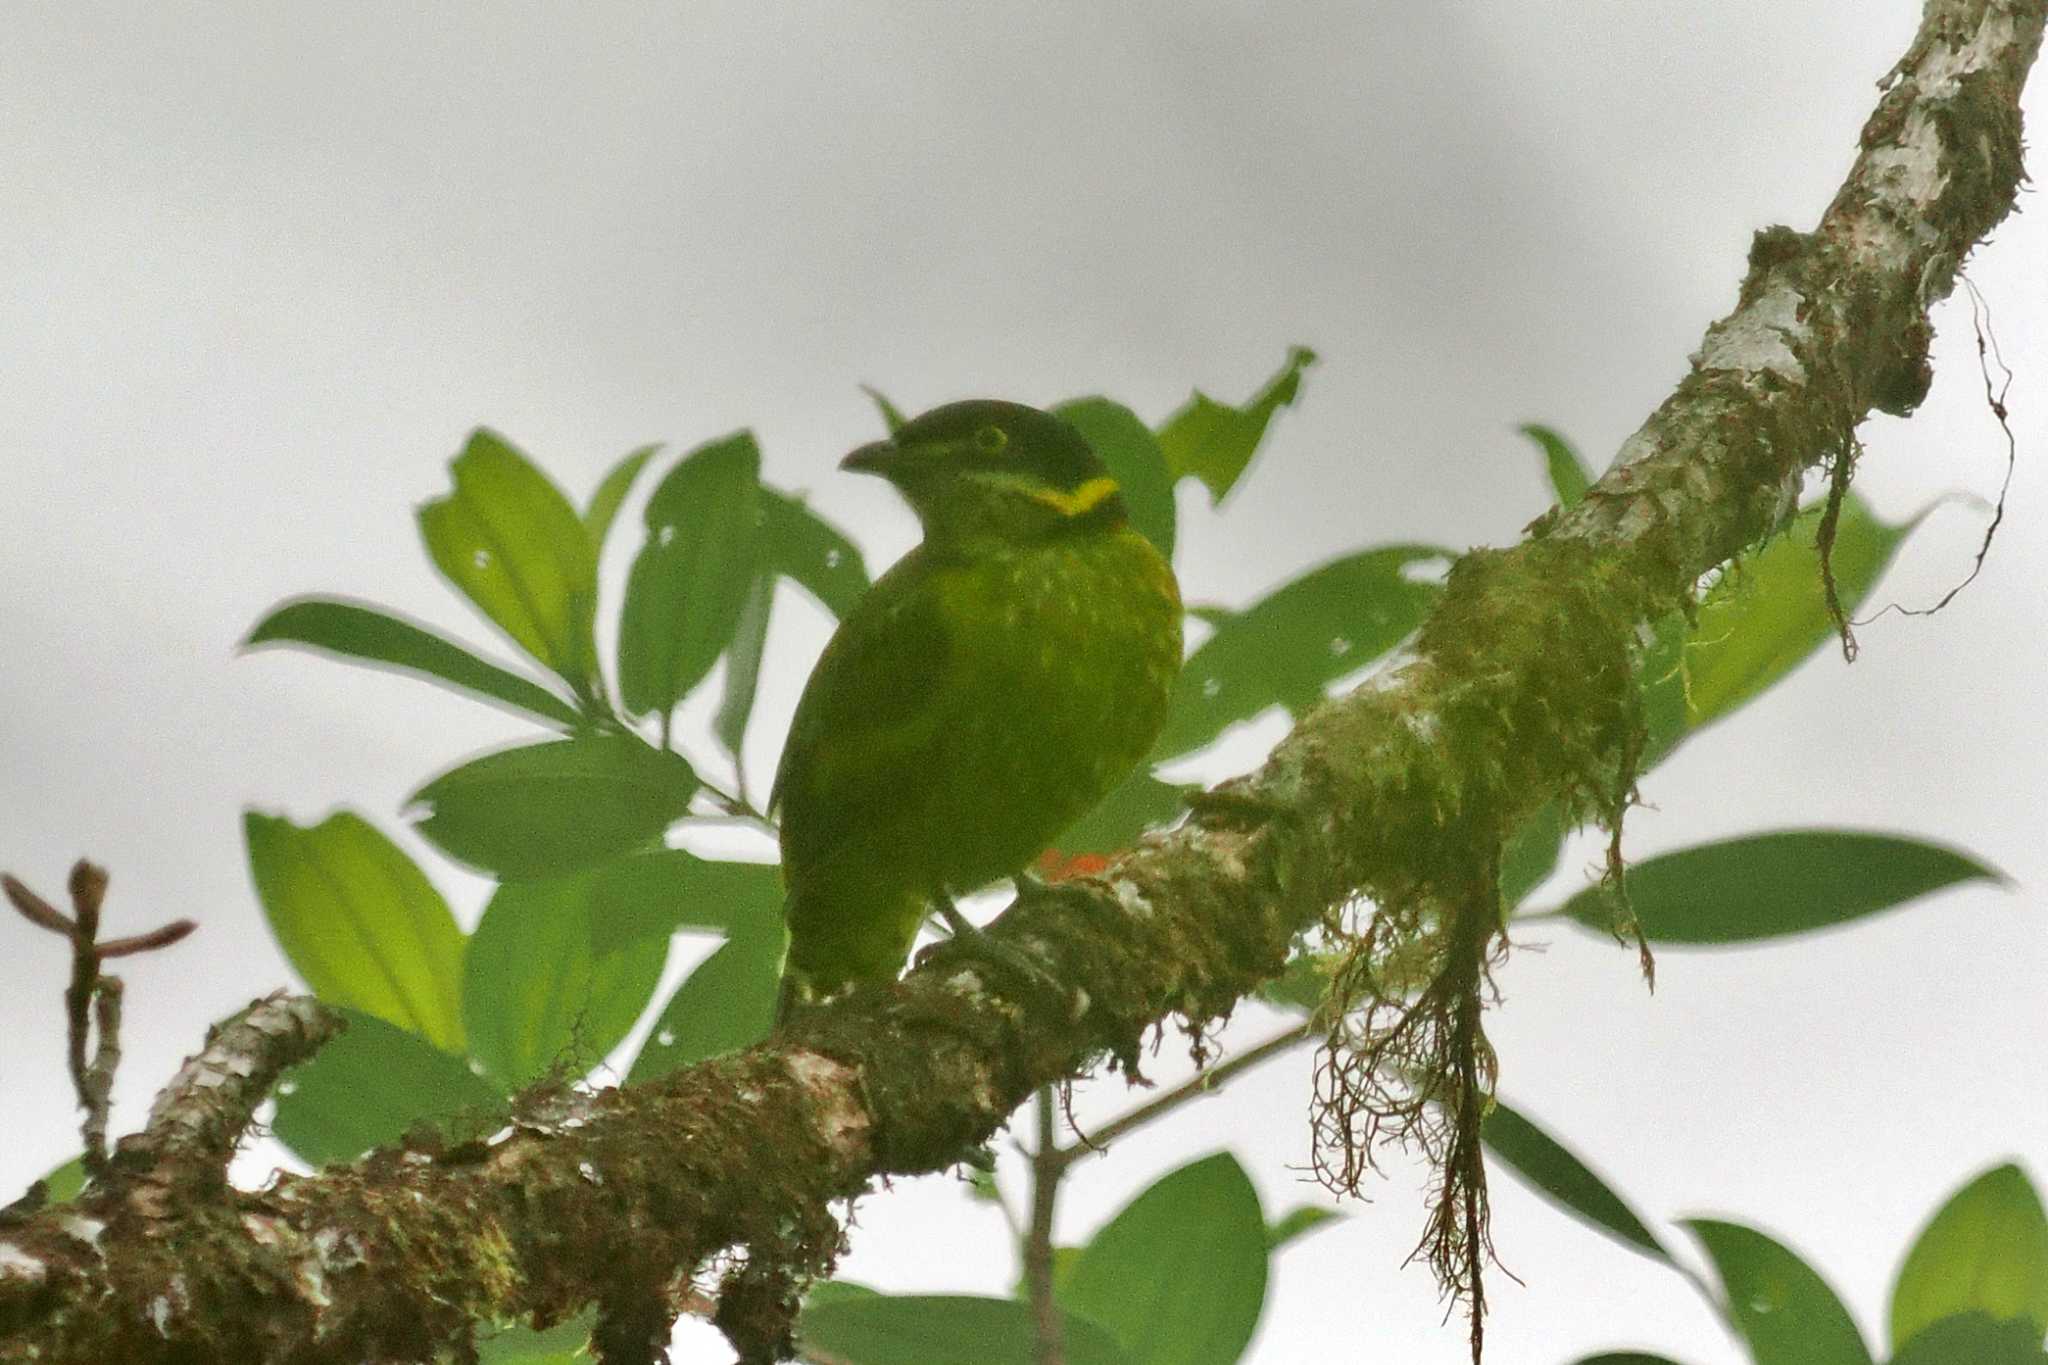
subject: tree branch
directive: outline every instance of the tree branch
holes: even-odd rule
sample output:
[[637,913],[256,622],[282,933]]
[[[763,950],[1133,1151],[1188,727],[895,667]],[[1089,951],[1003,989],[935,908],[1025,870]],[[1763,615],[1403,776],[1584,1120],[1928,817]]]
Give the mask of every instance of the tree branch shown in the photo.
[[[818,1012],[769,1045],[681,1070],[648,1085],[565,1098],[546,1119],[519,1119],[493,1140],[436,1153],[398,1148],[260,1191],[187,1199],[143,1221],[119,1181],[0,1231],[0,1359],[54,1362],[291,1361],[296,1365],[426,1357],[476,1319],[529,1318],[543,1325],[609,1295],[622,1263],[670,1294],[723,1270],[720,1322],[750,1362],[785,1351],[794,1296],[836,1256],[841,1233],[828,1208],[883,1174],[934,1171],[997,1129],[1030,1093],[1108,1059],[1135,1074],[1146,1030],[1173,1014],[1197,1031],[1281,968],[1298,933],[1356,897],[1405,906],[1453,877],[1486,832],[1509,828],[1547,799],[1595,815],[1611,800],[1632,729],[1637,628],[1687,603],[1697,578],[1784,523],[1806,471],[1828,458],[1869,411],[1908,412],[1927,390],[1928,307],[1951,292],[1961,260],[2010,208],[2021,173],[2018,93],[2041,41],[2045,0],[1934,0],[1863,134],[1861,155],[1815,231],[1759,233],[1735,311],[1709,329],[1691,372],[1579,505],[1540,522],[1516,550],[1466,555],[1413,649],[1360,689],[1305,718],[1262,768],[1172,832],[1150,837],[1075,895],[1031,900],[1000,919],[992,932],[1044,960],[1075,992],[1066,1000],[1026,996],[943,954],[891,988]],[[210,1125],[199,1145],[217,1156],[222,1130]]]

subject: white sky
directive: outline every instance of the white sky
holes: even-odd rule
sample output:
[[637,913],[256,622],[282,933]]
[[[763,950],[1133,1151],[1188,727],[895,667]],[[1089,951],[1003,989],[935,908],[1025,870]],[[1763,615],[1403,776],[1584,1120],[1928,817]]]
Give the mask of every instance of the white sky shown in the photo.
[[[0,61],[0,469],[9,498],[0,547],[0,865],[51,891],[81,852],[112,866],[111,933],[192,914],[204,933],[172,954],[130,966],[119,1122],[128,1125],[209,1021],[287,980],[248,886],[237,822],[250,803],[306,820],[346,803],[393,831],[402,797],[461,754],[516,737],[517,722],[422,684],[303,656],[234,657],[233,642],[277,598],[317,589],[364,596],[493,644],[425,562],[410,519],[473,424],[506,431],[580,498],[624,450],[756,428],[772,481],[807,488],[885,564],[915,533],[880,485],[833,474],[836,455],[874,432],[861,381],[912,407],[982,393],[1042,402],[1103,390],[1157,420],[1198,384],[1241,397],[1299,340],[1322,351],[1305,399],[1223,518],[1185,502],[1183,577],[1190,599],[1239,603],[1318,559],[1372,541],[1508,544],[1545,499],[1518,421],[1557,424],[1600,464],[1678,378],[1704,324],[1731,305],[1750,231],[1778,220],[1809,227],[1837,185],[1882,75],[1913,31],[1915,5],[1601,0],[1446,5],[1038,4],[964,6],[520,5],[9,5]],[[1982,578],[1943,616],[1874,624],[1853,670],[1830,653],[1654,775],[1628,837],[1633,854],[1784,824],[1902,828],[1966,846],[2012,873],[2016,890],[1966,890],[1854,929],[1757,951],[1663,955],[1658,994],[1645,997],[1629,953],[1561,929],[1508,965],[1491,1025],[1506,1094],[1611,1176],[1653,1222],[1708,1211],[1768,1227],[1806,1254],[1875,1329],[1898,1255],[1939,1197],[1993,1161],[2048,1152],[2038,1064],[2044,943],[2039,611],[2048,575],[2038,464],[2048,248],[2039,214],[2012,220],[1973,266],[2019,374],[2014,508]],[[1680,1279],[1612,1246],[1500,1179],[1494,1236],[1523,1286],[1495,1277],[1490,1358],[1541,1365],[1629,1344],[1707,1365],[1741,1358]],[[1399,1168],[1379,1198],[1283,1256],[1254,1360],[1463,1361],[1423,1269],[1398,1269],[1422,1222],[1413,1173]],[[1075,1172],[1060,1235],[1075,1241],[1162,1170],[1221,1145],[1239,1153],[1275,1212],[1305,1198],[1307,1056],[1279,1063]],[[1915,420],[1873,424],[1858,487],[1895,518],[1954,488],[1993,492],[2002,465],[1959,300],[1942,309],[1935,390]],[[9,1191],[75,1150],[57,1023],[63,965],[51,939],[0,927],[0,1083],[11,1104],[0,1186]],[[845,1274],[893,1289],[1003,1291],[1014,1274],[995,1219],[936,1178],[864,1202]],[[1879,594],[1924,604],[1966,570],[1983,518],[1960,507],[1933,515]],[[823,627],[798,610],[775,643],[757,736],[765,766]],[[481,890],[403,836],[468,917]],[[1096,1123],[1129,1103],[1113,1081],[1083,1096]],[[715,1336],[692,1333],[681,1359],[726,1360]]]

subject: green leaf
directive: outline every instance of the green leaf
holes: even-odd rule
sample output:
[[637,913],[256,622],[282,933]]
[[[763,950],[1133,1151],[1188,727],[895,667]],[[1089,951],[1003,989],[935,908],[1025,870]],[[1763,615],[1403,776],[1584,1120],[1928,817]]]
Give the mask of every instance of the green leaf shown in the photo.
[[858,1282],[840,1279],[831,1279],[813,1283],[804,1298],[803,1305],[806,1310],[815,1307],[856,1298],[870,1298],[879,1296],[880,1292],[869,1286]]
[[535,683],[476,656],[462,646],[380,607],[335,598],[301,598],[282,603],[261,620],[243,641],[244,648],[254,649],[269,644],[293,644],[443,682],[457,689],[556,724],[575,727],[580,718],[573,707]]
[[779,868],[776,864],[706,860],[681,849],[665,849],[619,858],[592,870],[588,896],[593,952],[610,953],[644,937],[665,939],[680,929],[713,930],[729,934],[779,928],[784,897]]
[[698,782],[686,761],[675,753],[655,749],[631,734],[595,734],[493,752],[438,776],[412,796],[408,804],[426,809],[416,828],[452,858],[504,878],[543,877],[576,870],[648,844],[685,813]]
[[651,444],[637,449],[621,459],[607,474],[600,483],[583,515],[583,519],[593,555],[601,555],[613,521],[636,479],[648,461],[660,448],[658,444]]
[[765,573],[756,576],[746,596],[727,655],[724,694],[713,721],[713,731],[735,763],[736,770],[744,770],[743,741],[756,697],[773,598],[774,577]]
[[1262,600],[1222,621],[1187,661],[1175,686],[1167,721],[1154,748],[1155,759],[1184,754],[1209,744],[1228,727],[1279,703],[1297,714],[1322,701],[1330,683],[1367,665],[1412,632],[1441,593],[1437,584],[1415,576],[1415,566],[1450,561],[1449,552],[1431,546],[1403,545],[1370,550],[1337,559],[1298,577]]
[[1847,1310],[1821,1277],[1791,1250],[1764,1234],[1743,1225],[1706,1219],[1683,1220],[1699,1240],[1721,1276],[1731,1322],[1749,1345],[1755,1365],[1872,1365],[1868,1350]]
[[454,491],[419,508],[418,519],[429,554],[444,576],[529,654],[565,679],[581,696],[592,693],[596,672],[593,630],[596,595],[596,559],[590,536],[568,500],[525,456],[494,432],[479,428],[451,464]]
[[908,419],[887,396],[873,386],[861,385],[861,389],[875,405],[883,421],[887,431],[892,436],[908,423]]
[[1001,1206],[1004,1198],[993,1171],[970,1165],[964,1165],[960,1172],[964,1182],[964,1192],[974,1202]]
[[1557,802],[1546,804],[1524,821],[1503,849],[1500,873],[1502,901],[1510,908],[1518,904],[1534,889],[1548,879],[1556,867],[1567,832]]
[[1176,515],[1173,482],[1158,438],[1131,409],[1102,396],[1073,399],[1050,410],[1076,428],[1100,457],[1117,483],[1132,524],[1170,560],[1175,544]]
[[583,1075],[624,1038],[652,998],[668,953],[667,939],[640,939],[603,956],[592,951],[590,873],[544,881],[503,884],[493,895],[470,943],[462,1003],[472,1054],[508,1089],[518,1088],[562,1065],[572,1075]]
[[56,1205],[70,1202],[82,1192],[86,1180],[82,1154],[59,1165],[40,1178],[45,1187],[44,1197],[47,1205]]
[[1136,1365],[1234,1365],[1249,1344],[1263,1309],[1268,1269],[1267,1231],[1256,1192],[1234,1156],[1219,1152],[1177,1169],[1145,1190],[1102,1228],[1082,1251],[1058,1296],[1061,1307],[1109,1329]]
[[[1815,536],[1822,509],[1817,504],[1804,510],[1786,532],[1733,565],[1703,597],[1694,626],[1675,620],[1659,629],[1659,642],[1644,661],[1645,703],[1651,725],[1645,759],[1654,763],[1686,736],[1732,713],[1781,678],[1836,636],[1836,627],[1826,608]],[[1918,518],[1897,527],[1880,522],[1854,494],[1847,497],[1839,520],[1832,564],[1843,609],[1852,616],[1870,593],[1903,539],[1918,525]]]
[[1562,435],[1550,427],[1532,423],[1520,426],[1517,430],[1538,446],[1545,458],[1547,476],[1559,506],[1568,508],[1580,502],[1593,481],[1591,472],[1576,451]]
[[1267,1244],[1269,1254],[1333,1222],[1342,1220],[1343,1214],[1323,1206],[1303,1204],[1294,1208],[1267,1227]]
[[1220,403],[1197,390],[1187,405],[1174,414],[1159,431],[1159,443],[1168,467],[1176,479],[1191,476],[1199,478],[1209,488],[1213,502],[1220,503],[1243,474],[1277,409],[1295,402],[1303,370],[1318,358],[1312,350],[1298,346],[1291,348],[1285,364],[1261,392],[1242,408]]
[[520,1324],[480,1329],[476,1341],[478,1365],[569,1365],[593,1359],[587,1348],[596,1318],[594,1310],[586,1311],[540,1332]]
[[1304,948],[1297,950],[1287,963],[1281,975],[1260,986],[1261,997],[1274,1004],[1311,1012],[1319,1007],[1328,990],[1334,959],[1327,955]]
[[1147,829],[1167,823],[1180,813],[1187,788],[1165,783],[1153,777],[1147,767],[1140,766],[1121,783],[1104,800],[1065,831],[1056,842],[1056,847],[1068,854],[1111,853],[1129,846]]
[[[1015,1300],[957,1295],[883,1295],[835,1297],[806,1307],[799,1318],[797,1336],[804,1351],[825,1354],[845,1365],[1035,1365],[1035,1330],[1030,1306]],[[1067,1314],[1061,1325],[1066,1365],[1133,1365],[1108,1334],[1091,1324]]]
[[2035,1347],[2048,1329],[2048,1219],[2039,1196],[2018,1166],[2006,1163],[1981,1174],[1953,1195],[1932,1218],[1910,1249],[1892,1292],[1889,1338],[1897,1351],[1938,1319],[1978,1311],[1995,1320],[2026,1319],[2031,1322]]
[[703,1059],[747,1047],[767,1037],[773,1025],[784,945],[781,925],[740,929],[701,963],[669,999],[626,1077],[629,1083],[642,1082]]
[[460,985],[465,939],[445,900],[404,852],[360,816],[344,810],[309,828],[252,810],[244,814],[244,832],[254,884],[275,938],[296,971],[323,1001],[368,1013],[452,1053],[461,1052]]
[[1625,1351],[1606,1353],[1582,1358],[1575,1365],[1678,1365],[1668,1357],[1640,1352]]
[[[2004,881],[2003,874],[1959,851],[1903,836],[1821,829],[1779,831],[1724,840],[1654,857],[1630,866],[1624,874],[1628,900],[1647,939],[1657,943],[1716,945],[1746,942],[1821,929],[1885,910],[1958,883],[1977,879]],[[1596,884],[1577,893],[1562,907],[1564,914],[1604,934],[1613,922],[1608,890]]]
[[1672,1260],[1660,1241],[1631,1208],[1599,1175],[1517,1110],[1498,1100],[1483,1122],[1482,1139],[1498,1160],[1553,1203],[1628,1247],[1670,1265]]
[[766,568],[798,584],[835,616],[843,618],[869,586],[869,578],[861,551],[841,530],[824,520],[799,499],[765,487],[760,491],[761,521],[761,557]]
[[347,1010],[348,1030],[322,1048],[310,1062],[288,1071],[278,1089],[271,1129],[276,1137],[312,1166],[348,1161],[373,1148],[395,1141],[418,1123],[462,1117],[473,1129],[479,1116],[496,1112],[502,1096],[463,1060],[381,1020]]
[[2042,1351],[2042,1329],[2029,1319],[1999,1321],[1985,1314],[1975,1312],[1944,1318],[1919,1331],[1892,1359],[1891,1365],[2048,1365],[2048,1352]]
[[742,431],[699,447],[679,462],[654,490],[643,513],[648,535],[629,573],[619,638],[619,686],[623,705],[630,714],[667,713],[705,676],[732,639],[757,569],[761,521],[758,477],[760,454],[751,432]]

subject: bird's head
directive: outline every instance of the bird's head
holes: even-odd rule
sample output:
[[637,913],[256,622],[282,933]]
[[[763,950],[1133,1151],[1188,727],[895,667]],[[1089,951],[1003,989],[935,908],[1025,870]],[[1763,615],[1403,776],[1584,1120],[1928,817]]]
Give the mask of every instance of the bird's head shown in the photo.
[[1070,530],[1112,528],[1126,521],[1118,484],[1079,432],[1052,414],[1025,405],[995,400],[970,400],[938,407],[904,424],[888,439],[861,447],[844,458],[841,468],[879,475],[894,484],[918,515],[929,539],[955,543],[983,539],[1026,540]]

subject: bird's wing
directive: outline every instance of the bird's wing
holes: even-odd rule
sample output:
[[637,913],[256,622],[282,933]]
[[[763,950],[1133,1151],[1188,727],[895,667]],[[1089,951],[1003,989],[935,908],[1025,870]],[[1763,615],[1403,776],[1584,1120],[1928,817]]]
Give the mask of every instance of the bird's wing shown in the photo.
[[872,825],[876,808],[900,803],[928,777],[930,760],[959,692],[950,681],[958,666],[953,635],[942,601],[949,569],[915,551],[876,583],[847,616],[817,663],[796,709],[770,798],[770,810],[780,808],[785,867],[814,865],[852,832]]

